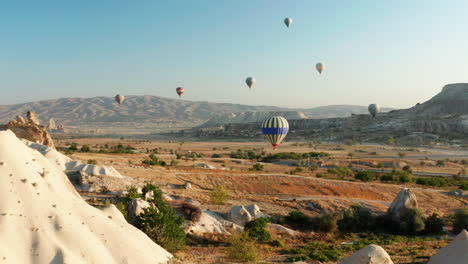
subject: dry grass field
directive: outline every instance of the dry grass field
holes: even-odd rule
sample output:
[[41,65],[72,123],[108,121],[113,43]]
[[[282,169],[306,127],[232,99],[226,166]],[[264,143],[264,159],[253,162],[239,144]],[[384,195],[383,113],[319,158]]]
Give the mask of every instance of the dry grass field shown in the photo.
[[[354,168],[370,168],[364,164],[392,163],[409,165],[413,172],[455,174],[466,167],[460,161],[468,157],[468,153],[459,150],[445,149],[404,149],[391,146],[371,145],[359,145],[315,144],[285,143],[275,152],[264,142],[161,142],[133,140],[105,139],[74,139],[57,141],[58,148],[64,149],[69,148],[73,141],[79,148],[84,145],[89,145],[92,150],[111,149],[119,144],[137,149],[135,154],[88,153],[74,152],[71,157],[85,162],[91,160],[99,164],[112,165],[123,175],[131,177],[141,182],[152,182],[160,186],[167,193],[200,201],[205,208],[226,212],[231,205],[257,204],[264,213],[285,215],[294,210],[299,210],[311,216],[348,208],[352,205],[364,205],[378,212],[385,211],[402,187],[409,187],[415,192],[421,211],[425,214],[437,213],[443,217],[468,204],[468,199],[451,196],[444,194],[457,187],[428,187],[411,183],[406,184],[382,183],[378,181],[362,182],[350,177],[332,177],[318,178],[317,174],[326,174],[329,167],[348,167],[351,162]],[[331,156],[320,160],[323,166],[312,171],[306,168],[298,172],[290,173],[296,166],[280,165],[265,163],[262,171],[251,170],[256,161],[230,158],[230,153],[239,149],[268,153],[291,152],[327,152]],[[396,263],[422,263],[439,248],[447,244],[447,239],[438,241],[410,242],[403,244],[392,244],[385,247]],[[193,245],[177,255],[179,260],[190,261],[194,263],[229,263],[225,258],[226,245]],[[285,257],[281,249],[266,245],[260,248],[261,257],[268,263],[282,262]],[[212,205],[210,199],[210,190],[219,185],[225,186],[229,192],[229,199],[224,206]],[[157,148],[157,157],[166,162],[168,166],[148,166],[141,163],[148,158],[149,152]],[[301,240],[285,240],[288,247],[324,238],[319,234],[310,233]],[[183,155],[199,153],[202,157],[177,159],[176,152]],[[334,237],[330,239],[337,243],[345,242],[344,238]],[[187,182],[191,183],[192,189],[180,188]],[[443,166],[436,166],[438,160],[444,160]],[[212,165],[212,168],[203,168],[200,164]]]

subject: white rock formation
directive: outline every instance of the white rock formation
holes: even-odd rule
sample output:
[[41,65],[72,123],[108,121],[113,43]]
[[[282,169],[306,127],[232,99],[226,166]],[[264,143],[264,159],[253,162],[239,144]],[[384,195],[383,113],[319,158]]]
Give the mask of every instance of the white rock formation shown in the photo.
[[232,222],[225,220],[222,216],[215,212],[210,210],[206,210],[202,212],[202,213],[199,221],[191,225],[186,231],[188,233],[198,234],[207,233],[213,233],[232,234],[232,229],[238,232],[243,230],[243,227],[239,226]]
[[248,222],[256,218],[265,217],[269,217],[268,215],[261,212],[259,207],[255,204],[251,204],[253,205],[245,206],[247,207],[237,205],[232,207],[231,207],[230,211],[226,214],[226,219],[238,225],[243,226]]
[[[172,256],[143,233],[134,227],[124,222],[114,209],[109,208],[102,211],[87,204],[75,190],[62,170],[39,153],[27,147],[10,131],[0,131],[0,262],[7,263],[37,264],[62,263],[84,264],[91,263],[167,263]],[[47,175],[42,175],[43,169],[47,171]]]
[[377,245],[370,244],[352,255],[342,260],[339,264],[394,264],[387,252],[381,247]]
[[143,213],[145,208],[154,207],[152,204],[142,199],[136,198],[129,203],[127,208],[128,218],[132,220],[134,220],[142,213]]
[[405,211],[406,209],[411,208],[417,208],[418,206],[416,196],[410,189],[406,188],[402,188],[398,195],[396,197],[391,204],[387,211],[387,214],[392,216],[393,218],[398,219],[399,219],[401,213]]
[[459,234],[455,238],[450,244],[445,247],[441,249],[429,260],[428,264],[468,264],[468,231],[464,230]]
[[85,173],[89,175],[100,176],[106,176],[120,178],[124,177],[116,170],[113,167],[109,166],[86,164],[71,159],[65,155],[52,148],[39,144],[31,142],[27,140],[22,139],[23,142],[29,147],[40,152],[42,154],[49,160],[58,166],[64,171],[80,171]]

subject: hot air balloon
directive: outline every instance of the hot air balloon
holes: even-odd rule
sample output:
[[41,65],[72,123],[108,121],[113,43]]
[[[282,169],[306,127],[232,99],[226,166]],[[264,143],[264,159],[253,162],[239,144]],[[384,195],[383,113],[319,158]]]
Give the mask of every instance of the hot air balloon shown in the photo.
[[179,97],[181,97],[185,91],[185,88],[179,87],[177,88],[176,89],[176,93],[177,93]]
[[124,96],[120,95],[116,95],[115,98],[116,102],[120,105],[124,102],[125,98]]
[[248,77],[245,82],[246,82],[246,83],[250,89],[252,89],[256,81],[254,77]]
[[376,104],[371,104],[368,106],[368,110],[370,114],[374,117],[376,116],[376,114],[380,112],[380,107]]
[[319,62],[319,63],[316,64],[316,68],[317,70],[320,74],[325,70],[325,66],[324,64]]
[[292,23],[294,21],[292,19],[288,17],[289,18],[285,18],[284,21],[285,25],[289,28],[289,27]]
[[288,121],[284,118],[280,116],[273,116],[264,121],[263,121],[261,129],[262,129],[262,132],[267,140],[272,144],[273,148],[274,149],[278,148],[277,147],[283,140],[286,136],[289,130],[289,126]]

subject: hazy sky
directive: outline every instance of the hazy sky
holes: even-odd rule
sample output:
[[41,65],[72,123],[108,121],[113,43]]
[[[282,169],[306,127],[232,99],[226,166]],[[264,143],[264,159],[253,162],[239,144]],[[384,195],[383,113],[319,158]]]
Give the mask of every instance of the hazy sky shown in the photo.
[[[0,2],[0,105],[62,97],[112,96],[116,94],[153,95],[176,97],[175,88],[181,86],[186,88],[185,99],[249,104],[306,107],[335,104],[353,104],[366,105],[374,102],[384,106],[407,107],[426,100],[438,93],[445,83],[468,82],[468,0],[326,0],[153,0],[143,1],[119,0],[41,1],[6,0]],[[244,83],[247,76],[254,76],[258,81],[251,92]],[[315,64],[320,61],[327,65],[326,72],[320,77],[315,69]],[[282,22],[285,17],[293,18],[294,24],[288,30]]]

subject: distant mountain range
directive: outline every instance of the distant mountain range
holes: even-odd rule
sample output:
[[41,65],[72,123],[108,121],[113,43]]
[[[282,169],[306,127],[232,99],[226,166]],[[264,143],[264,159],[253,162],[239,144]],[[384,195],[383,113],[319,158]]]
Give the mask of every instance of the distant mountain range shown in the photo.
[[[234,116],[239,118],[232,121],[254,122],[271,114],[284,115],[290,118],[320,118],[349,116],[353,113],[358,114],[367,113],[367,106],[339,105],[325,106],[307,109],[294,109],[270,106],[257,106],[234,104],[191,101],[153,96],[126,96],[125,102],[120,106],[115,103],[114,98],[106,97],[80,98],[64,98],[12,105],[6,105],[0,106],[0,123],[5,123],[19,115],[24,115],[28,111],[35,111],[43,124],[52,118],[59,124],[63,124],[67,128],[79,128],[108,129],[117,128],[133,130],[150,130],[156,128],[175,128],[199,126],[208,121],[214,122],[218,120],[220,124],[223,124]],[[384,112],[392,109],[384,108]]]

